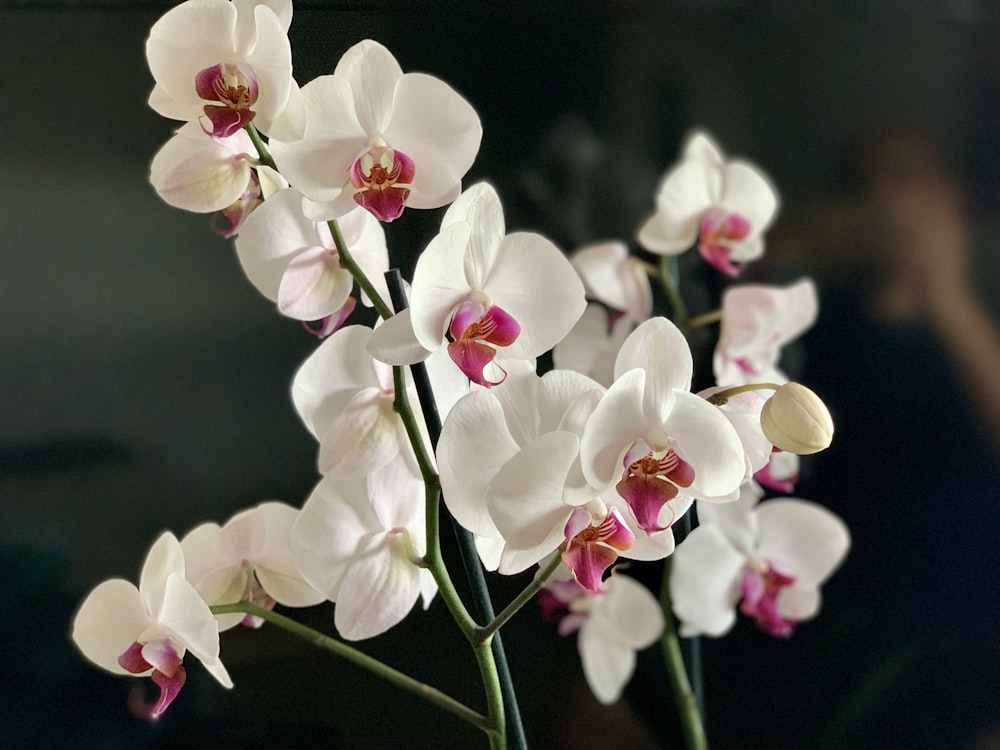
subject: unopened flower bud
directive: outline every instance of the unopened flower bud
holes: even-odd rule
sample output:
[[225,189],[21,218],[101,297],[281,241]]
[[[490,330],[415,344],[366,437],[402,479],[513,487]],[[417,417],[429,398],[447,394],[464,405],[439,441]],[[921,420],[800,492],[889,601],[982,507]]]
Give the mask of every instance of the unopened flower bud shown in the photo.
[[834,431],[832,418],[824,402],[812,391],[801,384],[790,382],[781,386],[763,407],[760,416],[761,426],[766,437],[777,448],[799,455],[813,454],[826,448],[831,444]]

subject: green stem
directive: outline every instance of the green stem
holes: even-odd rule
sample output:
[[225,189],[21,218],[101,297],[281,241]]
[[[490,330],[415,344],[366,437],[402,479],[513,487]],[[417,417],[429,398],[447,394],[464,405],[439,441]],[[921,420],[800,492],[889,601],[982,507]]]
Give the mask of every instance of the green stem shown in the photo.
[[477,727],[489,735],[493,747],[493,738],[496,733],[489,719],[439,690],[417,680],[350,646],[283,615],[247,602],[211,606],[212,614],[243,613],[259,617],[320,648],[330,652],[411,693]]
[[350,272],[352,276],[362,290],[366,294],[381,318],[385,320],[393,316],[393,312],[355,261],[341,232],[338,222],[334,219],[327,222],[333,238],[341,266]]
[[258,153],[258,162],[262,165],[267,166],[279,172],[273,158],[263,141],[259,133],[252,122],[247,124],[244,128]]
[[680,293],[675,270],[676,259],[665,255],[660,258],[660,271],[659,275],[662,286],[668,298],[673,314],[673,321],[686,337],[690,329],[690,319],[687,307]]
[[711,403],[718,406],[726,404],[728,400],[734,396],[744,393],[760,390],[772,390],[776,391],[781,387],[780,384],[772,383],[755,383],[727,388],[711,395],[706,399]]
[[484,641],[490,638],[528,602],[537,594],[558,568],[562,561],[561,554],[555,554],[545,568],[539,570],[535,577],[516,598],[487,625],[478,629],[476,636],[477,640]]
[[461,600],[444,563],[440,547],[440,483],[428,453],[413,410],[408,398],[403,367],[393,367],[395,397],[393,407],[402,420],[417,461],[425,487],[425,505],[426,551],[424,561],[434,578],[442,598],[463,634],[475,646],[474,636],[478,627]]
[[673,613],[669,592],[670,562],[669,557],[665,566],[660,598],[666,624],[661,640],[661,645],[684,736],[687,750],[707,750],[708,745],[698,706],[698,698],[691,686],[685,666]]
[[723,312],[721,309],[719,309],[688,318],[688,327],[692,329],[705,326],[721,321],[723,316]]

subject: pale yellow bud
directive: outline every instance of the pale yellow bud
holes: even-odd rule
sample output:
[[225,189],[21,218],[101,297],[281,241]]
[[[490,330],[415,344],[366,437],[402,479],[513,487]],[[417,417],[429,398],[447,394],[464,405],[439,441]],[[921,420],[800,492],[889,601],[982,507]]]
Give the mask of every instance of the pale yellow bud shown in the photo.
[[812,391],[801,384],[790,382],[781,386],[762,408],[760,419],[764,434],[772,444],[781,449],[799,455],[813,454],[826,448],[831,444],[834,431],[832,418],[824,402]]

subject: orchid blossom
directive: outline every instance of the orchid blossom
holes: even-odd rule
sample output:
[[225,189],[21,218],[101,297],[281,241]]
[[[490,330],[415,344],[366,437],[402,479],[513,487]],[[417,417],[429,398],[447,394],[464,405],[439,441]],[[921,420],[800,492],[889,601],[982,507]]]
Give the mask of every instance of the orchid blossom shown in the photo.
[[[319,468],[323,475],[342,479],[362,478],[396,460],[401,453],[413,454],[403,424],[393,408],[395,390],[390,367],[371,358],[364,349],[373,332],[367,326],[355,325],[342,328],[324,341],[301,367],[295,377],[292,389],[293,402],[306,426],[320,441]],[[416,392],[410,387],[411,402],[416,402]]]
[[187,674],[182,662],[188,649],[196,656],[219,683],[228,688],[233,685],[219,658],[219,627],[208,606],[185,576],[185,562],[181,544],[167,531],[152,545],[143,567],[138,588],[124,579],[111,579],[103,582],[90,592],[74,618],[72,639],[83,654],[96,665],[115,674],[149,676],[160,691],[157,702],[143,707],[142,714],[149,718],[157,718],[166,710],[184,685]]
[[283,111],[296,88],[292,75],[291,50],[287,35],[292,15],[292,0],[187,0],[164,14],[152,27],[146,45],[146,56],[156,83],[148,103],[158,113],[168,118],[186,121],[198,120],[206,133],[223,138],[230,136],[252,122],[264,132],[269,132],[270,125]]
[[618,493],[626,501],[640,528],[651,534],[667,529],[690,505],[693,498],[733,500],[746,474],[746,457],[737,431],[717,408],[690,392],[693,364],[688,344],[676,326],[664,318],[653,318],[639,326],[624,343],[615,362],[615,380],[595,408],[586,425],[581,442],[581,469],[591,485],[601,488],[614,482]]
[[[294,607],[312,606],[324,600],[325,596],[308,585],[302,578],[292,560],[289,548],[289,534],[300,511],[283,503],[271,501],[238,513],[221,527],[214,523],[200,524],[181,540],[186,562],[186,576],[204,600],[211,605],[249,601],[269,610],[277,603]],[[257,628],[264,622],[256,617],[232,614],[218,616],[221,631],[241,623]]]
[[419,478],[405,462],[397,461],[383,468],[391,474],[381,480],[394,491],[369,497],[370,486],[364,480],[342,481],[322,479],[305,504],[291,534],[291,551],[297,567],[312,585],[336,603],[335,624],[341,636],[351,640],[373,637],[391,628],[404,618],[419,597],[428,606],[437,589],[430,571],[418,563],[425,550],[423,489]]
[[531,360],[552,348],[569,331],[585,309],[584,287],[570,264],[556,246],[538,234],[523,232],[506,235],[502,208],[494,188],[482,182],[466,190],[446,211],[439,233],[420,256],[414,272],[409,309],[388,322],[375,334],[371,351],[376,357],[392,364],[412,364],[445,345],[450,357],[471,382],[487,387],[498,385],[506,376],[506,369],[497,360]]
[[787,382],[787,376],[777,367],[782,347],[798,337],[814,324],[818,313],[818,300],[815,284],[808,278],[783,288],[763,285],[742,285],[730,287],[723,293],[721,329],[713,360],[714,374],[719,385],[733,386],[756,382]]
[[479,118],[468,102],[438,78],[420,73],[404,73],[391,53],[375,41],[365,40],[351,47],[340,60],[333,74],[316,78],[301,89],[305,125],[301,140],[271,139],[271,150],[285,176],[312,201],[308,214],[315,219],[337,219],[359,204],[381,221],[394,221],[406,207],[435,208],[451,203],[461,192],[461,181],[478,152],[482,134]]
[[[340,265],[338,253],[330,230],[326,223],[311,221],[302,212],[302,194],[290,187],[271,197],[246,220],[236,241],[237,253],[242,267],[248,278],[263,295],[277,303],[279,311],[290,317],[305,321],[325,319],[343,309],[355,284],[351,273]],[[367,211],[357,208],[340,219],[339,224],[344,239],[354,259],[382,296],[387,295],[383,274],[388,268],[388,257],[384,233],[380,224]]]
[[725,161],[717,145],[702,131],[689,136],[681,160],[665,174],[657,195],[655,213],[645,221],[638,234],[638,241],[646,249],[659,255],[678,255],[697,241],[700,254],[711,266],[730,276],[737,276],[745,263],[762,256],[764,248],[763,234],[775,215],[779,200],[767,179],[758,169],[743,160]]
[[665,626],[663,611],[655,597],[642,585],[632,578],[618,573],[611,575],[597,592],[591,591],[558,572],[538,596],[546,619],[559,619],[559,634],[565,636],[578,631],[577,643],[585,677],[596,698],[606,706],[617,701],[636,668],[636,652],[653,644],[660,638]]
[[670,589],[674,610],[681,623],[680,634],[721,636],[733,626],[737,602],[742,613],[753,618],[761,629],[775,637],[789,637],[797,623],[815,616],[820,608],[820,586],[839,566],[850,546],[850,536],[844,523],[834,514],[813,502],[792,498],[780,498],[758,503],[761,491],[749,482],[737,502],[725,504],[698,504],[700,525],[677,547],[672,558]]

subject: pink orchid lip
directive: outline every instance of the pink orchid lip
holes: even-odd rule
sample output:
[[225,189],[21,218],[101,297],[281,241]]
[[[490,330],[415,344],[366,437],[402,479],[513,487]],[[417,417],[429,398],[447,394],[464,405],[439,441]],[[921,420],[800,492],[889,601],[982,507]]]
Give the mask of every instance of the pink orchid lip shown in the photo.
[[708,264],[717,270],[731,277],[737,277],[745,264],[734,264],[731,259],[731,251],[729,243],[743,239],[749,234],[751,227],[749,220],[736,212],[727,212],[718,208],[711,208],[702,218],[699,234],[699,252]]
[[354,310],[358,301],[353,297],[348,297],[344,305],[338,310],[311,324],[307,321],[303,321],[303,327],[310,333],[322,340],[328,337],[341,328]]
[[257,113],[251,109],[256,103],[259,91],[257,81],[252,72],[247,66],[227,64],[219,64],[202,70],[195,75],[195,88],[199,98],[213,103],[204,105],[203,110],[212,125],[211,130],[204,128],[206,132],[215,137],[224,138],[231,136],[251,122]]
[[379,221],[390,222],[399,217],[403,211],[411,190],[404,186],[412,184],[415,174],[415,165],[412,159],[401,151],[382,146],[375,146],[359,155],[352,164],[349,171],[350,181],[354,188],[359,189],[353,196],[356,203],[372,213]]
[[[183,666],[181,657],[168,639],[164,638],[143,645],[137,641],[118,657],[118,662],[121,667],[132,674],[143,674],[151,670],[150,678],[159,689],[159,696],[153,704],[146,703],[141,696],[137,698],[130,696],[129,705],[131,712],[139,718],[156,719],[163,714],[176,697],[186,680],[186,671]],[[155,663],[151,663],[148,659],[153,659]]]
[[659,516],[663,507],[678,495],[678,487],[689,487],[694,479],[694,469],[671,448],[658,460],[651,451],[640,458],[635,458],[637,449],[648,448],[643,441],[637,441],[627,453],[625,459],[628,463],[622,480],[617,483],[616,490],[630,507],[640,528],[650,534],[669,528],[673,521],[665,525],[659,524]]
[[592,525],[589,514],[584,508],[577,508],[573,512],[565,527],[567,543],[561,554],[562,561],[573,573],[576,581],[587,590],[596,593],[601,593],[603,585],[603,575],[606,569],[617,560],[618,552],[630,549],[635,540],[635,536],[625,523],[616,509],[612,508],[601,523],[596,526]]
[[500,307],[494,305],[486,309],[477,302],[466,300],[459,305],[449,327],[449,334],[453,340],[448,345],[448,353],[454,362],[471,381],[485,387],[499,385],[506,377],[506,371],[498,367],[504,376],[498,381],[487,380],[484,369],[495,360],[497,352],[492,346],[509,346],[518,338],[521,328],[516,319]]
[[783,618],[777,610],[777,597],[782,589],[793,584],[795,580],[793,576],[782,573],[771,566],[763,573],[750,570],[745,573],[741,585],[743,598],[740,605],[740,612],[753,618],[761,629],[775,637],[786,638],[790,637],[797,622]]

